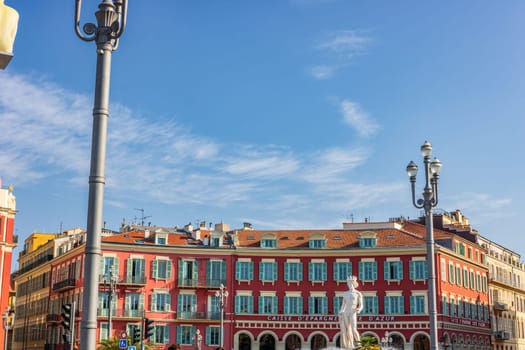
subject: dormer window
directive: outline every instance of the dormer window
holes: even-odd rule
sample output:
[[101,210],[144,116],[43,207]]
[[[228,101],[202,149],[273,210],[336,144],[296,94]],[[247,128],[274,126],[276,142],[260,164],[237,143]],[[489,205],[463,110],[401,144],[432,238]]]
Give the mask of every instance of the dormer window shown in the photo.
[[167,234],[165,233],[156,233],[155,236],[155,243],[159,245],[166,245],[167,243]]
[[325,237],[323,233],[314,233],[316,234],[312,234],[309,241],[309,248],[319,249],[327,247],[326,246],[326,241]]
[[262,236],[262,238],[260,242],[260,247],[263,248],[276,248],[277,246],[277,241],[275,235],[271,233],[270,233]]
[[377,234],[374,232],[364,232],[359,235],[359,247],[362,248],[375,248],[377,244]]

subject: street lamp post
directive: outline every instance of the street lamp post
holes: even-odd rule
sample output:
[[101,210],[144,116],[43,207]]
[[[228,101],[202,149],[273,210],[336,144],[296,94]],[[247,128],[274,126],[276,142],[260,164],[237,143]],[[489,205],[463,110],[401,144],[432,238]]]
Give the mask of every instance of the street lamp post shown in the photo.
[[228,296],[228,291],[227,291],[225,286],[221,283],[220,288],[215,294],[218,299],[218,304],[220,311],[220,345],[223,349],[224,345],[224,314],[225,300]]
[[[108,336],[110,340],[112,337],[112,314],[113,296],[115,293],[115,277],[113,274],[113,270],[112,266],[109,267],[108,276],[109,281],[108,302],[109,305],[108,310]],[[104,279],[107,277],[105,275]],[[103,282],[106,283],[106,280]]]
[[434,243],[433,220],[433,208],[438,204],[438,182],[440,170],[442,165],[440,161],[435,157],[431,162],[432,146],[427,140],[421,147],[425,168],[425,185],[423,193],[423,198],[416,201],[415,194],[415,185],[418,168],[416,164],[412,161],[408,164],[406,170],[410,180],[411,186],[412,201],[414,206],[419,209],[424,209],[425,214],[426,232],[427,273],[428,273],[428,301],[430,334],[430,350],[438,350],[437,323],[436,296],[436,281],[435,266]]
[[8,331],[11,329],[12,323],[9,317],[9,307],[7,307],[6,310],[6,312],[2,314],[3,327],[4,331],[4,350],[7,350],[8,338]]
[[95,41],[97,48],[96,82],[95,86],[93,116],[93,123],[89,185],[86,242],[84,276],[85,276],[81,328],[81,338],[80,350],[92,350],[96,348],[98,280],[99,259],[101,255],[101,239],[103,196],[105,180],[105,168],[107,125],[109,114],[109,94],[112,51],[117,50],[119,39],[125,29],[127,12],[127,0],[102,0],[95,15],[98,24],[88,23],[83,26],[83,31],[86,35],[82,34],[80,28],[80,16],[82,0],[76,0],[75,11],[75,32],[82,41]]

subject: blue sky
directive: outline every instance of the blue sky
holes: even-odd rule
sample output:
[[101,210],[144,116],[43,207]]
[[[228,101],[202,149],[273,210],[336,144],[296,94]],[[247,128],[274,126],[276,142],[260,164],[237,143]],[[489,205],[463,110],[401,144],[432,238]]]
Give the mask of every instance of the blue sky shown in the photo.
[[[129,2],[128,25],[113,59],[104,214],[108,227],[117,230],[123,218],[130,222],[140,217],[142,208],[152,225],[175,226],[198,221],[225,222],[239,228],[245,220],[258,229],[289,228],[340,228],[342,221],[385,220],[395,216],[416,217],[421,213],[412,206],[405,166],[413,159],[422,169],[421,144],[429,139],[443,164],[438,208],[449,211],[460,208],[481,234],[521,254],[525,253],[521,216],[525,209],[524,173],[525,47],[524,1],[348,1],[340,0],[198,1],[161,0]],[[22,240],[34,231],[52,232],[86,225],[87,198],[96,54],[95,44],[80,41],[73,32],[74,1],[5,1],[21,13],[13,60],[5,71],[0,71],[0,173],[4,186],[14,184],[18,210],[16,230]],[[93,22],[98,1],[84,1],[82,23]],[[423,182],[419,177],[416,190],[421,194]]]

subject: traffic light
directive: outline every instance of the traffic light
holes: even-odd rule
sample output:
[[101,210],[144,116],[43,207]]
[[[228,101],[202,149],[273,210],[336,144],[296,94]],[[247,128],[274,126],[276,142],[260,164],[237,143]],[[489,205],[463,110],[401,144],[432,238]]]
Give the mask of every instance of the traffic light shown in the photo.
[[141,342],[141,332],[140,327],[136,326],[135,326],[132,331],[132,345],[135,344],[137,344]]
[[64,343],[65,344],[70,344],[70,340],[69,333],[65,333],[67,334],[63,334],[62,336]]
[[154,326],[152,325],[154,321],[146,318],[144,318],[144,335],[143,339],[147,339],[152,336],[154,335]]
[[74,320],[73,309],[72,304],[68,303],[69,304],[64,304],[62,305],[62,309],[63,311],[61,315],[63,319],[61,323],[63,326],[65,330],[71,330],[72,324]]

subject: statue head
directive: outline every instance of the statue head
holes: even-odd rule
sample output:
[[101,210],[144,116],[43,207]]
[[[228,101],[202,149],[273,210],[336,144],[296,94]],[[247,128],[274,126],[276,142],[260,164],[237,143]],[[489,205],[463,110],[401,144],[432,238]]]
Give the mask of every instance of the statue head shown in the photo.
[[348,276],[347,279],[347,283],[349,288],[354,289],[358,287],[357,277],[355,276]]

